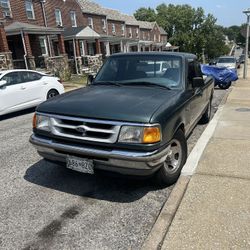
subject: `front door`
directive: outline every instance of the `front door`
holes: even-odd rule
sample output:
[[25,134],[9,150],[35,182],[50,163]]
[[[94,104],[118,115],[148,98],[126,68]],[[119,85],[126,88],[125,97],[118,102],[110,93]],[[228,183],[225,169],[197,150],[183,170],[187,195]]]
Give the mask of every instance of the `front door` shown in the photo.
[[6,81],[6,85],[2,86],[0,89],[0,113],[7,113],[15,111],[22,109],[22,107],[26,102],[25,89],[26,88],[22,86],[22,78],[20,72],[13,72],[5,75],[0,79]]

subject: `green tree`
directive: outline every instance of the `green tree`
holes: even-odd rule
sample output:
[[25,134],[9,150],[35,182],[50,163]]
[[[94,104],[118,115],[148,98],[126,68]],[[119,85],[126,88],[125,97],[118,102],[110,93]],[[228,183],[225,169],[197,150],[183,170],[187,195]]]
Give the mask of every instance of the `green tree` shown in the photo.
[[[167,31],[169,38],[170,43],[180,47],[180,51],[182,51],[194,53],[201,57],[204,48],[207,56],[210,58],[216,57],[228,53],[229,49],[225,44],[225,38],[223,28],[216,24],[216,19],[212,14],[205,15],[204,9],[200,7],[198,8],[194,8],[189,5],[160,4],[160,5],[156,7],[156,11],[151,11],[155,13],[155,19],[152,19],[152,14],[149,19],[145,18],[143,20],[149,21],[155,21]],[[138,20],[142,20],[141,15],[135,15]]]
[[152,22],[156,21],[156,14],[154,9],[150,8],[139,8],[134,14],[135,18],[138,20],[143,21],[147,21]]

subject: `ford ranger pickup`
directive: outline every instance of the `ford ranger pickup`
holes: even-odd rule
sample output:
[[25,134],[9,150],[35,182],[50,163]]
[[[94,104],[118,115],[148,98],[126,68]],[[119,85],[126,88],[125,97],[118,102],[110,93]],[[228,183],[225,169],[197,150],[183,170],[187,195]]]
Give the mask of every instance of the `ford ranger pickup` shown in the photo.
[[214,88],[214,81],[212,77],[203,78],[200,66],[196,56],[192,54],[182,53],[154,52],[139,52],[137,53],[115,54],[109,57],[95,77],[90,76],[86,87],[57,96],[39,105],[36,110],[33,121],[33,134],[30,138],[30,142],[34,145],[38,152],[44,159],[64,165],[68,168],[84,173],[94,174],[97,170],[104,170],[127,175],[152,176],[162,185],[170,185],[176,182],[187,159],[187,139],[198,122],[205,123],[209,122],[211,114],[211,106]]

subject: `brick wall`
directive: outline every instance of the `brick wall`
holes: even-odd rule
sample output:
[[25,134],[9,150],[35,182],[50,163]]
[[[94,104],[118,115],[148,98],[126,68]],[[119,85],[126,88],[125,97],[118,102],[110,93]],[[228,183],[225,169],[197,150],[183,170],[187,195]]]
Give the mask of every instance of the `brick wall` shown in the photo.
[[[43,18],[41,5],[39,0],[33,0],[33,6],[35,15],[35,19],[34,20],[30,19],[27,18],[27,16],[25,8],[25,1],[23,0],[9,0],[11,8],[12,17],[10,18],[6,18],[6,26],[12,23],[17,21],[27,23],[43,26],[44,24],[44,20]],[[2,8],[1,11],[2,13]]]
[[167,35],[161,35],[161,42],[166,43],[167,41]]
[[[126,31],[127,36],[125,37],[135,39],[139,39],[140,34],[140,31],[139,26],[127,25],[126,24],[126,29],[127,33]],[[132,38],[130,35],[130,29],[132,32]],[[139,36],[137,36],[137,27],[139,32],[138,34]]]
[[6,34],[4,28],[4,26],[2,25],[0,25],[0,52],[8,52],[9,50],[8,41],[7,43]]
[[89,17],[92,18],[93,22],[93,26],[95,26],[93,28],[97,33],[102,34],[107,34],[107,22],[106,25],[106,30],[103,29],[102,19],[103,21],[103,18],[106,22],[106,18],[107,17],[98,15],[83,13],[83,26],[88,26],[88,19]]
[[[143,40],[147,41],[151,39],[151,31],[147,29],[140,29],[140,39]],[[144,33],[144,38],[143,35],[143,31]]]
[[[120,21],[118,21],[108,20],[108,35],[113,36],[118,36],[122,37],[123,36],[122,31],[122,24],[124,24],[124,22]],[[112,24],[116,25],[115,26],[115,31],[116,31],[113,35],[112,28]]]
[[[47,18],[48,26],[51,27],[56,27],[55,9],[60,9],[61,11],[63,26],[67,28],[72,27],[70,16],[70,11],[76,11],[77,26],[82,26],[84,22],[82,12],[76,0],[69,0],[65,1],[61,0],[47,0],[45,4],[45,9]],[[8,0],[10,1],[12,17],[10,18],[6,18],[6,22],[5,26],[17,21],[27,23],[43,26],[45,25],[43,15],[42,8],[40,0],[32,0],[33,4],[35,19],[28,19],[25,8],[25,0]],[[1,14],[2,10],[0,6]]]
[[[159,39],[161,36],[160,30],[159,29],[157,25],[155,25],[151,32],[151,41],[152,41],[159,43],[160,42]],[[156,39],[156,41],[154,40],[154,36]]]
[[55,9],[60,9],[61,11],[63,26],[67,28],[73,27],[72,26],[72,25],[70,17],[70,11],[74,11],[76,12],[77,26],[83,26],[84,22],[84,21],[81,9],[76,1],[77,0],[69,0],[65,1],[61,0],[47,0],[45,4],[46,13],[48,22],[48,26],[52,27],[56,27]]

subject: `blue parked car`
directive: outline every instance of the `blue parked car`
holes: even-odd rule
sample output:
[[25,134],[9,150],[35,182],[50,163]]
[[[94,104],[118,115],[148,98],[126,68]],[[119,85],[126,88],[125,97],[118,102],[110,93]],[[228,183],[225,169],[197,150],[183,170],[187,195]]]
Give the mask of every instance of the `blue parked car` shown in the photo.
[[237,70],[225,67],[220,67],[208,65],[202,65],[201,68],[203,74],[208,76],[212,76],[215,80],[215,86],[219,86],[222,89],[227,89],[231,86],[232,82],[238,80]]

